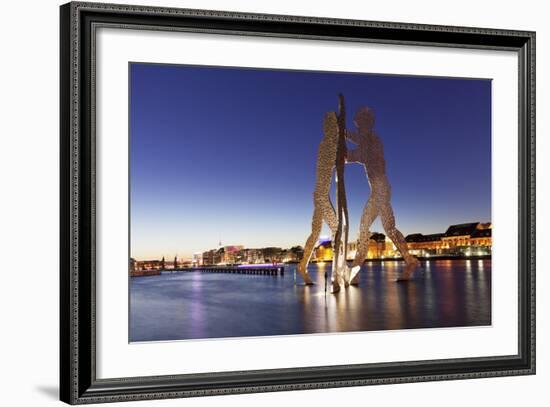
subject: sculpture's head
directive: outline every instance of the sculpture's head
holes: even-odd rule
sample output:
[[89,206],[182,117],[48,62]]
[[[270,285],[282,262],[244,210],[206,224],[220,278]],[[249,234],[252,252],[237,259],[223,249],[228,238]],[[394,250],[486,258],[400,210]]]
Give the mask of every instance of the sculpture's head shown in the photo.
[[375,117],[373,112],[371,108],[365,107],[360,107],[357,111],[354,118],[354,122],[357,127],[362,129],[371,130],[374,126],[375,121]]
[[331,111],[324,114],[323,128],[324,134],[327,136],[336,136],[338,133],[338,124],[337,117],[336,113]]

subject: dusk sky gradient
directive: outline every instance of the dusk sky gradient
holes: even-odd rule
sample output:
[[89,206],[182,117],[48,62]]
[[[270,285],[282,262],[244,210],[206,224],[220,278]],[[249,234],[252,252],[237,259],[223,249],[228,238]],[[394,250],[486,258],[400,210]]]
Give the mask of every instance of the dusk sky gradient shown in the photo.
[[[317,149],[322,136],[322,120],[325,112],[337,110],[338,92],[344,93],[346,102],[348,128],[353,128],[353,115],[360,106],[370,106],[376,114],[375,129],[383,143],[397,226],[404,234],[444,232],[450,224],[491,220],[491,81],[486,79],[459,79],[343,73],[209,67],[131,63],[130,68],[130,168],[131,256],[139,259],[170,258],[177,254],[181,258],[216,247],[221,239],[223,245],[237,244],[254,247],[303,245],[310,232]],[[356,239],[361,212],[370,192],[364,169],[360,164],[347,164],[345,171],[350,221],[350,239]],[[378,219],[371,230],[383,232]]]

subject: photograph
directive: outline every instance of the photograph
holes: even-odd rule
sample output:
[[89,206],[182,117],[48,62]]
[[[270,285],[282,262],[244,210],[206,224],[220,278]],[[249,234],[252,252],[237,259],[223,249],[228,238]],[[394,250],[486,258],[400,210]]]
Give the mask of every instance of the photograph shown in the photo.
[[[59,259],[58,297],[52,287],[40,283],[39,290],[59,301],[57,343],[59,399],[68,404],[147,401],[153,405],[173,399],[233,395],[227,401],[264,398],[268,405],[291,402],[328,405],[363,396],[374,404],[419,400],[432,406],[448,399],[463,407],[473,399],[517,405],[540,388],[546,377],[511,377],[537,375],[536,336],[541,327],[536,310],[536,198],[536,72],[537,46],[545,19],[525,6],[494,14],[495,5],[456,8],[451,14],[440,11],[436,4],[382,3],[374,7],[327,3],[315,9],[293,2],[257,9],[191,2],[184,6],[144,2],[136,5],[81,1],[58,5],[58,53],[44,46],[44,53],[60,57],[50,67],[57,76],[36,74],[36,62],[13,65],[59,91],[58,116],[52,103],[41,103],[38,120],[18,119],[13,123],[44,140],[47,119],[58,128],[59,251],[47,249]],[[29,192],[29,198],[16,204],[37,204],[41,192],[22,183],[16,187]],[[8,211],[26,242],[28,232],[54,229],[21,227],[19,218]],[[45,258],[28,246],[16,259]],[[28,350],[37,334],[14,335],[16,342],[28,337]],[[46,145],[34,159],[41,166],[45,161]],[[48,220],[46,211],[33,209],[27,212]],[[28,170],[33,182],[43,171]],[[32,313],[43,310],[30,300]]]
[[142,342],[341,333],[375,331],[492,326],[492,78],[449,77],[174,64],[128,61],[129,190],[128,273],[128,342]]

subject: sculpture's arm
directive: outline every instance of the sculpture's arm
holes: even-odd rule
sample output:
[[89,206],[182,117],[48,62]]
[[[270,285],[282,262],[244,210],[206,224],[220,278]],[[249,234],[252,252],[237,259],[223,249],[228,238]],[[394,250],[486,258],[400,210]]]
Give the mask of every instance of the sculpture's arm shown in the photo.
[[361,152],[359,148],[355,148],[357,149],[347,149],[347,151],[346,162],[351,163],[362,163],[361,156],[362,156]]
[[360,144],[360,136],[358,132],[357,131],[353,131],[346,129],[346,139],[354,143],[355,144]]

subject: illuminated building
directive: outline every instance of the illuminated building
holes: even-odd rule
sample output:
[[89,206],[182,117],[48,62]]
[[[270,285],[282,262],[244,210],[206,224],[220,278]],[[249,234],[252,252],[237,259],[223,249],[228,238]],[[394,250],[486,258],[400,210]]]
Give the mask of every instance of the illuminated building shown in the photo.
[[279,247],[266,247],[268,248],[263,248],[262,251],[263,256],[266,263],[282,263],[283,261],[283,250]]
[[487,255],[491,253],[492,239],[492,223],[485,223],[476,222],[470,223],[451,225],[444,234],[433,234],[429,235],[415,234],[407,235],[406,240],[411,254],[418,256],[443,255]]
[[217,251],[214,249],[202,253],[202,265],[214,265],[214,253]]
[[298,262],[302,259],[304,254],[304,250],[302,246],[294,246],[289,249],[283,250],[282,253],[282,261],[285,263],[293,263]]
[[135,270],[133,271],[154,270],[163,270],[165,265],[163,261],[161,260],[141,260],[139,261],[135,261]]
[[[373,233],[370,238],[367,255],[366,259],[382,258],[391,254],[388,252],[387,247],[392,247],[386,244],[386,238],[384,234],[380,233]],[[323,239],[319,241],[319,245],[315,248],[313,261],[332,261],[333,255],[332,241]],[[353,260],[357,251],[357,241],[348,242],[347,260]]]
[[369,244],[368,248],[367,257],[368,259],[385,257],[390,255],[392,246],[391,241],[388,245],[386,237],[384,234],[375,232],[371,236],[369,240]]
[[253,248],[251,249],[244,249],[242,255],[243,259],[242,263],[247,264],[262,264],[264,263],[264,259],[262,249],[257,249]]
[[217,265],[222,263],[223,256],[225,251],[223,247],[213,251],[213,265]]
[[476,222],[466,224],[454,225],[450,226],[442,238],[444,248],[449,252],[469,255],[472,254],[472,250],[476,250],[477,248],[484,249],[490,248],[492,245],[492,227],[491,223],[482,223]]
[[313,261],[319,261],[317,262],[326,261],[332,261],[333,257],[333,252],[332,243],[329,239],[329,241],[324,241],[319,244],[314,250],[314,257]]
[[405,238],[409,251],[412,255],[419,256],[425,256],[428,254],[441,254],[444,247],[444,244],[441,238],[445,235],[442,233],[425,235],[418,233],[409,235]]
[[192,260],[182,260],[179,265],[182,268],[186,268],[193,267],[194,265]]
[[245,248],[241,245],[231,245],[225,246],[218,250],[221,250],[221,260],[215,264],[233,264],[240,263],[241,257],[240,253]]
[[483,228],[478,227],[472,234],[470,238],[471,245],[485,247],[492,247],[492,226],[487,227]]
[[199,267],[203,265],[203,258],[202,253],[198,252],[193,254],[192,265],[194,267]]
[[470,237],[476,229],[479,222],[471,223],[451,225],[447,230],[442,238],[443,245],[445,249],[449,249],[453,248],[458,247],[468,246],[470,242]]

